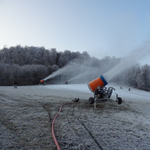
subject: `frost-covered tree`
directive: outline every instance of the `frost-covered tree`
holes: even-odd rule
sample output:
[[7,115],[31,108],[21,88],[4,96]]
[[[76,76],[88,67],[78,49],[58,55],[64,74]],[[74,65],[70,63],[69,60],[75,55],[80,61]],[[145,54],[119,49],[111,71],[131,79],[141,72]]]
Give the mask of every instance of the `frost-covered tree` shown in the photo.
[[136,65],[129,69],[127,75],[126,79],[128,80],[125,82],[132,86],[137,87],[138,87],[140,75],[141,69],[139,64],[136,64]]
[[[6,47],[0,50],[0,85],[13,85],[15,80],[19,83],[17,84],[23,85],[38,84],[40,79],[42,79],[59,69],[66,67],[64,66],[69,66],[69,69],[65,71],[64,77],[71,78],[83,73],[88,75],[89,79],[95,78],[101,74],[104,74],[119,63],[121,59],[119,58],[111,57],[107,56],[102,59],[99,59],[92,57],[85,51],[82,53],[78,52],[73,52],[66,50],[62,52],[57,52],[56,48],[48,49],[43,48],[45,47],[40,47],[28,46],[22,47],[18,44],[17,46],[8,48]],[[129,70],[120,75],[119,75],[111,80],[114,81],[123,83],[142,89],[146,90],[150,90],[150,66],[148,65],[141,66],[135,65]],[[60,76],[63,78],[63,75]]]
[[51,48],[53,49],[50,49],[49,56],[49,64],[51,65],[55,65],[57,61],[57,52],[55,48]]
[[67,50],[65,50],[64,53],[61,53],[59,58],[58,59],[58,63],[59,67],[63,67],[64,66],[72,60],[71,57],[71,52]]
[[141,67],[141,69],[140,78],[141,76],[140,80],[141,78],[140,83],[142,84],[139,84],[138,88],[148,90],[150,87],[150,66],[149,65],[145,65]]

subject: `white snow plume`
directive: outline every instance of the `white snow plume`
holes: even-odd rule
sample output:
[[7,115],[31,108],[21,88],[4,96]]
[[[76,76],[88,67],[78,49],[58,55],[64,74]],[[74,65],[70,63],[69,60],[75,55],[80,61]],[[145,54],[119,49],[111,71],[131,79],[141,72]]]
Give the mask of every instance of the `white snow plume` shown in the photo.
[[46,81],[47,80],[55,77],[65,73],[65,74],[69,71],[73,70],[73,68],[74,68],[76,64],[71,62],[71,63],[68,64],[62,68],[59,69],[51,74],[42,80]]
[[73,61],[68,64],[62,68],[57,70],[57,71],[54,72],[50,75],[43,79],[45,81],[61,75],[66,77],[68,82],[79,83],[81,82],[84,83],[92,79],[96,76],[100,76],[99,75],[98,71],[99,72],[98,68],[94,67],[91,67],[89,63],[87,66],[86,62],[87,64],[86,59],[83,64],[81,64],[74,62]]
[[99,76],[99,69],[95,67],[92,67],[84,65],[80,65],[78,69],[80,70],[77,75],[68,80],[68,82],[75,81],[80,81],[78,80],[85,82],[87,82],[94,79],[96,76]]
[[104,76],[108,83],[112,78],[113,78],[118,75],[129,69],[134,65],[140,60],[144,58],[145,57],[150,54],[150,41],[146,42],[140,47],[141,48],[136,49],[129,54],[130,55],[122,59],[120,63],[116,66],[106,73],[105,72]]

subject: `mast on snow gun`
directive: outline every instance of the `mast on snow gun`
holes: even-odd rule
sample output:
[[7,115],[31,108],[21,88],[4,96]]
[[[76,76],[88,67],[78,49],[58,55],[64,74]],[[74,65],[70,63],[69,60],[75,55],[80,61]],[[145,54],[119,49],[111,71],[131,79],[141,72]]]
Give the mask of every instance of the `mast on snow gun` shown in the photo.
[[[99,75],[101,76],[92,81],[88,83],[88,88],[89,86],[90,91],[94,93],[94,97],[90,97],[89,99],[89,103],[92,104],[94,103],[94,107],[96,107],[96,102],[101,101],[105,101],[109,100],[112,94],[113,90],[115,90],[115,88],[111,87],[110,86],[107,90],[107,87],[104,87],[108,84],[105,78],[101,75]],[[122,102],[122,100],[119,96],[118,98],[118,94],[116,94],[116,102],[119,104],[123,103]]]

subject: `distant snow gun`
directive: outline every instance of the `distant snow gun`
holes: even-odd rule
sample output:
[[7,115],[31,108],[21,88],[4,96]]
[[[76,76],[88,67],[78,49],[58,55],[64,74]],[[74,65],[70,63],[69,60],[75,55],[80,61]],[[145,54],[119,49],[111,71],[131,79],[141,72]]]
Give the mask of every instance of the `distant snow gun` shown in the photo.
[[44,86],[45,84],[45,80],[43,78],[41,81],[40,79],[40,83]]
[[43,83],[44,81],[45,80],[40,80],[40,83]]
[[[115,88],[111,87],[110,86],[107,90],[107,87],[104,87],[108,84],[105,78],[101,75],[99,75],[101,76],[92,81],[88,83],[88,86],[91,92],[94,93],[94,97],[90,97],[89,99],[89,103],[92,104],[94,103],[94,109],[96,106],[96,102],[100,102],[109,100],[110,99],[114,89],[115,92]],[[119,104],[123,103],[122,102],[122,98],[118,97],[118,94],[116,94],[116,102]]]

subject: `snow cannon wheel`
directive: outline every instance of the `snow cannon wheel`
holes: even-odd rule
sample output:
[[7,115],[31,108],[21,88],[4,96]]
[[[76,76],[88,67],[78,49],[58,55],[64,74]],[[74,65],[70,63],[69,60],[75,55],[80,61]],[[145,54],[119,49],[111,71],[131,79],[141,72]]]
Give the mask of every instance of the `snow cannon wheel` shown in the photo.
[[120,97],[118,97],[117,101],[119,105],[122,103],[122,98]]
[[89,99],[89,104],[93,104],[94,103],[94,99],[95,98],[91,97]]

